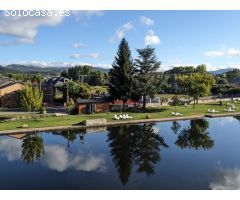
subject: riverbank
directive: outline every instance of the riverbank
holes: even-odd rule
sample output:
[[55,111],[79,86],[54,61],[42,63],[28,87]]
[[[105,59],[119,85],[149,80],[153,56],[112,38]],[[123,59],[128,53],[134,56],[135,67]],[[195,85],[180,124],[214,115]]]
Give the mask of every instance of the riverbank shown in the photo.
[[[21,120],[5,122],[0,123],[0,134],[8,133],[9,129],[13,133],[19,133],[37,131],[43,131],[61,129],[72,129],[87,128],[81,124],[84,120],[95,119],[106,119],[108,123],[102,126],[108,126],[112,125],[125,124],[139,123],[150,122],[173,121],[178,120],[185,120],[198,118],[202,118],[206,115],[208,117],[212,117],[221,115],[226,116],[240,115],[240,112],[226,113],[224,110],[225,106],[220,106],[219,103],[212,103],[210,104],[202,104],[196,105],[195,109],[191,106],[173,106],[154,108],[149,108],[145,111],[140,111],[138,112],[134,111],[130,111],[126,112],[134,118],[130,120],[113,120],[113,116],[122,114],[118,112],[100,113],[85,115],[75,115],[53,116],[48,116],[41,118],[37,118]],[[209,114],[207,109],[214,109],[220,112],[216,114]],[[178,112],[184,114],[181,116],[172,116],[172,112]],[[236,102],[235,106],[240,108],[240,102]],[[27,125],[28,128],[20,128],[24,126],[22,125]]]
[[129,125],[138,123],[142,123],[161,122],[171,121],[186,120],[193,120],[200,119],[204,118],[204,115],[194,115],[192,116],[187,116],[171,117],[167,118],[151,119],[133,120],[124,120],[108,122],[106,124],[98,125],[94,125],[90,126],[82,125],[62,126],[52,127],[34,128],[26,128],[14,130],[8,130],[0,131],[0,135],[7,134],[28,133],[35,132],[44,131],[63,130],[70,130],[79,129],[90,128],[99,127],[112,126],[128,124]]

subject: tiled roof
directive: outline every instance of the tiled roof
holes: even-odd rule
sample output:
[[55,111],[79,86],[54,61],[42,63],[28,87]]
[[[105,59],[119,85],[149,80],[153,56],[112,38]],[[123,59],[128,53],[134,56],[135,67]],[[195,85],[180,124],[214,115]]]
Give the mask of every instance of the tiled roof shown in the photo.
[[1,89],[11,86],[15,84],[22,84],[18,82],[6,81],[7,82],[0,83],[0,89]]

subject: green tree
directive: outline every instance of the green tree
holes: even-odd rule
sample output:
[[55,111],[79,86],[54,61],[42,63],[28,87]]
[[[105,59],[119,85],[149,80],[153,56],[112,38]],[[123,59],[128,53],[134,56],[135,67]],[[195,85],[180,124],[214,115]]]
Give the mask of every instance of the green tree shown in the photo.
[[20,91],[20,102],[23,107],[28,111],[34,111],[39,110],[42,106],[43,97],[43,93],[37,86],[33,86],[29,85],[26,84],[23,89],[24,90]]
[[201,64],[203,65],[198,65],[195,70],[195,72],[200,73],[202,74],[207,73],[206,66],[205,64]]
[[113,100],[122,100],[124,104],[128,101],[127,100],[132,98],[133,91],[134,77],[134,71],[133,64],[131,56],[131,54],[127,41],[123,38],[119,46],[118,51],[113,64],[112,63],[112,68],[109,73],[109,91],[110,95]]
[[199,96],[200,97],[206,96],[212,93],[210,92],[211,88],[215,82],[215,81],[212,75],[206,73],[202,74],[198,73],[192,73],[194,74],[186,75],[182,75],[178,76],[177,81],[179,87],[184,91],[191,97],[193,97],[194,105],[193,103],[193,108],[195,108],[195,103],[198,103]]
[[67,70],[62,71],[61,76],[71,79],[71,80],[83,83],[87,83],[87,84],[95,86],[98,85],[106,85],[107,83],[107,74],[99,70],[95,70],[92,66],[86,65],[80,65],[82,66],[78,66],[72,67]]
[[67,90],[68,92],[69,97],[73,99],[74,100],[75,100],[79,97],[84,98],[90,98],[92,94],[92,90],[90,86],[88,84],[82,83],[77,83],[73,81],[70,81],[66,82],[63,86],[63,90]]
[[156,75],[155,73],[159,70],[161,63],[157,58],[155,52],[155,48],[152,48],[148,46],[146,48],[142,49],[137,49],[138,54],[138,58],[136,59],[135,60],[135,68],[137,76],[137,85],[138,91],[141,96],[143,96],[143,107],[145,110],[146,106],[146,97],[148,96],[153,97],[154,93],[155,95],[157,91],[157,82]]

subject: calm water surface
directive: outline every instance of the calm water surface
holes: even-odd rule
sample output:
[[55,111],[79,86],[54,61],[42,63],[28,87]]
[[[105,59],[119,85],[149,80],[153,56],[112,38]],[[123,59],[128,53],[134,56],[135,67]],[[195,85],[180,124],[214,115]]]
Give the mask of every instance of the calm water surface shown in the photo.
[[206,119],[200,120],[131,125],[104,128],[97,130],[62,131],[35,133],[31,135],[24,135],[0,136],[0,189],[240,189],[240,118],[231,118]]

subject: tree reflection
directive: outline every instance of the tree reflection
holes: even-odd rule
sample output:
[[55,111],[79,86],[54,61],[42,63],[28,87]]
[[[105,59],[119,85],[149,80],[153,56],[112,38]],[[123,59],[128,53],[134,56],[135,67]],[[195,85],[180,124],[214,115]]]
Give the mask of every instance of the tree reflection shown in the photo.
[[240,123],[240,116],[234,116],[234,118],[238,120]]
[[67,141],[67,148],[70,149],[70,143],[72,143],[76,140],[77,136],[77,134],[76,130],[63,130],[61,131],[56,131],[52,133],[55,135],[59,135],[64,137]]
[[154,173],[154,164],[160,161],[161,157],[160,156],[160,146],[168,147],[163,138],[156,134],[153,128],[153,124],[142,124],[138,125],[125,126],[113,127],[108,127],[108,139],[111,155],[113,158],[114,163],[119,175],[120,180],[124,185],[127,183],[132,170],[133,166],[137,166],[137,172],[141,173],[145,172],[148,176],[149,175]]
[[136,141],[136,148],[134,149],[134,153],[135,157],[134,158],[138,168],[137,172],[145,172],[147,175],[154,174],[154,164],[155,164],[161,160],[160,153],[160,146],[167,147],[169,146],[165,143],[164,138],[155,133],[155,130],[151,127],[153,127],[153,124],[145,124],[137,126],[135,133]]
[[201,120],[191,120],[190,122],[190,126],[186,128],[183,129],[180,133],[175,144],[183,149],[186,148],[193,148],[197,150],[197,149],[201,148],[205,150],[210,149],[214,146],[214,140],[212,140],[207,131],[209,125],[208,121],[204,119],[199,119]]
[[172,124],[171,130],[176,134],[178,134],[179,129],[180,131],[181,126],[177,121],[173,121]]
[[36,134],[28,134],[22,141],[22,152],[21,159],[28,164],[31,163],[32,163],[36,160],[40,160],[41,157],[44,153],[44,148],[43,139]]

